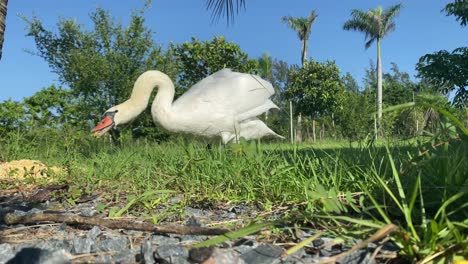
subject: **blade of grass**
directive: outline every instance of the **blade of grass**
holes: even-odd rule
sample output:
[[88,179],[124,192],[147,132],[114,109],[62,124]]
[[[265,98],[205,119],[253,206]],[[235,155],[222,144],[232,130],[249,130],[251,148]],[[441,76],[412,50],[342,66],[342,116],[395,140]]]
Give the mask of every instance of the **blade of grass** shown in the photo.
[[296,252],[318,238],[324,233],[322,232],[320,232],[306,239],[301,241],[301,242],[285,251],[282,255],[283,257],[288,256]]
[[273,227],[276,224],[273,222],[264,222],[266,223],[254,224],[246,227],[239,230],[233,231],[213,238],[196,244],[192,247],[197,248],[206,247],[216,245],[225,241],[232,240],[246,236],[259,231],[265,228]]

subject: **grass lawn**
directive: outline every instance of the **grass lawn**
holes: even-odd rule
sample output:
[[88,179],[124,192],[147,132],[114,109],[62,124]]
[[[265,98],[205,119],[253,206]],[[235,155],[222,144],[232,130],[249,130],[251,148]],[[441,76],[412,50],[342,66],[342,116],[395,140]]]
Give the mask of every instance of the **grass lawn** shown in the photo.
[[[104,190],[115,199],[122,199],[121,193],[144,197],[146,203],[133,203],[124,210],[116,207],[109,211],[110,216],[129,214],[140,216],[153,214],[152,209],[174,196],[181,197],[180,205],[196,206],[199,202],[218,204],[222,203],[259,205],[267,211],[282,205],[292,205],[295,211],[285,212],[282,219],[283,223],[320,226],[334,235],[367,237],[369,233],[392,223],[400,227],[391,237],[402,249],[402,254],[411,260],[423,260],[441,252],[450,257],[466,255],[468,222],[468,143],[457,138],[439,139],[426,142],[422,139],[381,141],[370,144],[350,143],[346,141],[325,141],[320,143],[291,145],[286,143],[253,142],[230,145],[223,149],[214,146],[210,150],[204,143],[181,139],[159,144],[145,141],[129,141],[117,146],[110,144],[104,139],[75,140],[68,142],[47,140],[46,136],[29,142],[19,136],[9,145],[2,145],[3,160],[36,159],[48,164],[65,168],[55,181],[71,184],[67,200],[71,203],[83,194],[95,190]],[[170,214],[183,214],[181,207],[171,209]],[[156,191],[161,195],[147,195]]]

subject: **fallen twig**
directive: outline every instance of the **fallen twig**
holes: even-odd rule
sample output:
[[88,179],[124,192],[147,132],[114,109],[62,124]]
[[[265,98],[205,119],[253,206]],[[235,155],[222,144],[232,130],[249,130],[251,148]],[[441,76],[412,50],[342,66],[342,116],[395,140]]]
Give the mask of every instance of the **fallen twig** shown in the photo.
[[43,212],[45,213],[38,213],[29,215],[19,216],[12,213],[7,213],[4,217],[4,222],[7,224],[29,224],[41,222],[53,222],[71,224],[76,224],[105,227],[112,229],[122,229],[143,231],[159,233],[169,233],[185,235],[189,234],[194,235],[219,235],[224,234],[230,231],[229,229],[215,228],[197,227],[177,225],[156,225],[145,222],[140,222],[118,219],[109,219],[94,217],[85,217],[71,214],[51,213]]

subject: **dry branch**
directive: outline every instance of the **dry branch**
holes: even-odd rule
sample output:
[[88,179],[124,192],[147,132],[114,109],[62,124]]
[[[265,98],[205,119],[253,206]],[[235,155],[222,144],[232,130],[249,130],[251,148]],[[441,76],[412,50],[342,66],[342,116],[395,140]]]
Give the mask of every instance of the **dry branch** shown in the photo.
[[190,234],[193,235],[219,235],[224,234],[230,231],[229,229],[198,227],[177,225],[156,225],[145,222],[140,222],[118,219],[110,219],[94,217],[85,217],[71,214],[51,213],[43,212],[45,213],[39,213],[21,216],[11,213],[7,213],[4,217],[4,222],[7,224],[34,224],[40,222],[51,222],[82,225],[99,226],[114,229],[121,229],[134,230],[158,233],[170,233],[184,235]]

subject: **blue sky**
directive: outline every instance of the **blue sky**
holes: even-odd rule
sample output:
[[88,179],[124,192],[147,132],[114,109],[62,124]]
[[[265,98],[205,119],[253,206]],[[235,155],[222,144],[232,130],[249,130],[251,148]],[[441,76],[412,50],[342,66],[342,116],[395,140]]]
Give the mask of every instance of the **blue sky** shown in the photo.
[[[390,68],[390,62],[395,62],[404,71],[414,75],[415,64],[422,55],[443,49],[450,50],[462,46],[468,46],[467,28],[462,28],[452,15],[448,17],[439,11],[450,1],[446,0],[375,1],[369,0],[293,0],[289,1],[269,0],[247,0],[246,9],[236,16],[234,24],[228,27],[223,20],[216,24],[211,23],[210,12],[205,10],[205,0],[153,0],[151,7],[145,14],[147,25],[153,30],[155,42],[165,45],[171,42],[178,43],[191,40],[192,35],[202,40],[211,40],[214,36],[221,35],[238,44],[252,58],[257,58],[267,51],[271,56],[293,64],[300,64],[300,43],[295,33],[280,21],[282,16],[307,16],[313,8],[319,16],[313,26],[309,44],[309,56],[319,61],[335,60],[342,73],[350,72],[358,81],[362,80],[371,59],[375,61],[376,55],[376,46],[364,50],[364,34],[342,30],[342,25],[349,18],[351,9],[367,10],[381,5],[385,7],[401,2],[404,6],[400,15],[396,19],[397,29],[382,41],[382,56],[384,71]],[[26,36],[25,24],[19,16],[23,15],[27,17],[35,15],[42,20],[46,28],[54,28],[58,18],[73,18],[86,27],[90,26],[89,15],[97,6],[109,10],[116,19],[126,24],[133,9],[142,7],[146,0],[83,0],[79,1],[49,0],[34,1],[28,0],[17,0],[8,2],[8,14],[3,56],[0,62],[0,101],[10,98],[16,101],[32,95],[39,90],[52,84],[59,84],[57,75],[51,73],[47,64],[40,58],[24,51],[34,51],[35,47],[32,38]]]

